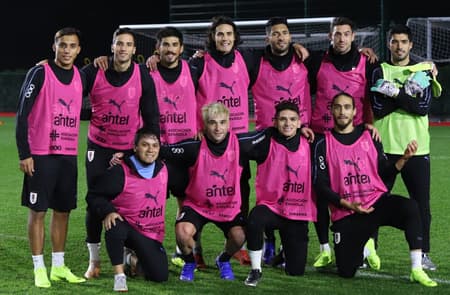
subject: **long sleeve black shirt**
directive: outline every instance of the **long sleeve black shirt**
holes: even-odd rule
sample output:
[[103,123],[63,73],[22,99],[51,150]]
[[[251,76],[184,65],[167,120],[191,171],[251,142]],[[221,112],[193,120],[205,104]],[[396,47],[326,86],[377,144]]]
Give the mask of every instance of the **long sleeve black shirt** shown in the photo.
[[[88,206],[96,212],[101,219],[105,218],[109,213],[116,212],[115,206],[110,202],[115,199],[119,194],[123,192],[125,181],[125,174],[122,165],[115,165],[106,170],[102,175],[98,177],[94,183],[87,192],[86,199]],[[124,163],[131,168],[132,173],[138,175],[135,165],[133,163],[128,156],[124,158]],[[155,163],[155,167],[153,177],[157,175],[164,165],[158,159]]]
[[[22,160],[30,157],[31,153],[28,138],[28,118],[33,108],[35,101],[41,90],[45,79],[45,73],[44,66],[38,64],[29,70],[21,87],[16,117],[16,143],[20,160]],[[67,70],[56,65],[53,59],[48,59],[48,64],[57,78],[62,84],[69,85],[74,77],[74,68]],[[86,87],[86,80],[81,70],[80,72],[83,88],[84,90]],[[80,112],[80,118],[83,117]]]

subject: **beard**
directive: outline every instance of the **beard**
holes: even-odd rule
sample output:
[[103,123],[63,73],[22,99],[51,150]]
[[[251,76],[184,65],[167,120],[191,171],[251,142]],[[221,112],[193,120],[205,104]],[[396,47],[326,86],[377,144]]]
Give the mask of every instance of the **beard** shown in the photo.
[[353,124],[353,120],[352,118],[345,122],[343,122],[335,118],[334,119],[334,126],[339,130],[344,130],[349,126]]

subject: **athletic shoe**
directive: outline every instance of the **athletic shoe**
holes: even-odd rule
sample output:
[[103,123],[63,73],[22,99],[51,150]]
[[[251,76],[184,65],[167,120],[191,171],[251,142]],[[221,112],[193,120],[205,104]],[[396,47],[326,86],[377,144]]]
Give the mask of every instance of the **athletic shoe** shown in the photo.
[[433,263],[431,259],[427,253],[423,253],[422,256],[422,268],[426,270],[435,271],[437,268],[437,266]]
[[181,254],[175,253],[174,253],[171,258],[171,263],[176,266],[182,268],[184,266],[185,262],[181,256]]
[[48,278],[47,272],[45,267],[41,267],[34,270],[34,272],[35,286],[38,287],[43,288],[47,288],[51,287],[51,283]]
[[437,282],[434,281],[430,278],[429,277],[422,268],[419,267],[419,268],[412,269],[410,276],[411,283],[412,282],[417,282],[427,287],[433,287],[437,286]]
[[280,249],[280,252],[276,255],[274,257],[271,262],[271,266],[276,268],[280,268],[284,269],[285,267],[285,260],[284,253],[283,249]]
[[241,265],[250,265],[251,263],[251,261],[248,255],[248,254],[247,250],[243,249],[238,250],[233,256],[236,260],[238,260]]
[[114,286],[113,291],[120,292],[128,292],[126,277],[125,275],[119,275],[121,276],[115,275],[114,278]]
[[271,263],[271,262],[275,256],[275,243],[272,241],[265,240],[265,244],[264,245],[265,249],[263,255],[263,262],[268,265],[272,264]]
[[325,251],[321,251],[316,257],[313,266],[317,268],[324,267],[332,263],[331,251],[329,250],[323,250]]
[[194,254],[194,258],[196,262],[197,266],[197,269],[201,270],[205,270],[207,267],[207,266],[201,253],[197,253],[199,254]]
[[370,267],[371,268],[375,270],[380,270],[381,266],[381,261],[379,257],[376,252],[375,247],[375,243],[373,238],[371,238],[366,242],[365,247],[369,252],[369,254],[366,258],[368,263]]
[[86,279],[77,276],[73,274],[69,268],[67,266],[63,265],[64,266],[56,267],[51,266],[50,279],[53,281],[59,281],[63,279],[64,279],[70,283],[81,283],[86,281]]
[[88,268],[84,275],[85,278],[88,279],[98,278],[100,274],[100,261],[90,261],[89,264]]
[[196,264],[195,262],[191,263],[187,262],[189,263],[185,263],[182,268],[179,279],[183,281],[193,281],[194,279],[194,273],[196,268]]
[[245,285],[249,286],[256,287],[262,277],[262,273],[261,270],[257,269],[252,269],[249,273],[247,277],[244,282]]
[[234,280],[234,275],[230,262],[228,261],[223,262],[219,261],[219,257],[217,257],[216,260],[216,265],[218,268],[220,272],[220,275],[221,279],[228,280]]
[[124,272],[127,277],[136,277],[138,274],[138,272],[136,264],[129,263],[126,261],[124,261]]

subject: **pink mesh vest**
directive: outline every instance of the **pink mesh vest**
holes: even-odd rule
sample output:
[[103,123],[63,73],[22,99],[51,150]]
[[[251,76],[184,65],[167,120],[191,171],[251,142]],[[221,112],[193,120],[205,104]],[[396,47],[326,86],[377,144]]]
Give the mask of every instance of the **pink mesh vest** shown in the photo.
[[271,139],[270,148],[268,156],[264,163],[258,165],[255,185],[256,187],[256,205],[266,205],[273,212],[288,219],[295,220],[316,221],[317,209],[311,193],[311,172],[310,149],[308,142],[304,137],[301,137],[300,144],[297,151],[291,152],[284,146]]
[[[230,68],[225,68],[220,65],[212,58],[210,54],[206,53],[204,57],[204,70],[200,78],[197,93],[197,105],[200,110],[204,105],[214,102],[218,102],[222,103],[228,107],[230,111],[230,129],[235,133],[247,132],[249,121],[248,96],[249,78],[246,65],[239,51],[234,50],[235,60]],[[203,124],[200,111],[197,111],[197,122],[199,130],[203,128]]]
[[92,115],[88,130],[88,138],[93,142],[101,146],[118,150],[127,150],[133,148],[133,142],[135,133],[142,125],[142,121],[139,108],[140,100],[142,93],[142,86],[140,73],[138,64],[134,64],[134,70],[129,80],[124,85],[117,87],[110,84],[107,80],[104,71],[98,70],[96,77],[90,96],[92,107]]
[[30,146],[31,154],[38,155],[77,155],[78,151],[78,143],[80,119],[80,114],[82,103],[83,92],[81,79],[78,69],[74,66],[74,75],[70,84],[66,85],[60,82],[55,75],[48,64],[44,65],[45,78],[41,89],[36,99],[32,110],[28,118],[28,141]]
[[123,190],[112,202],[118,212],[132,227],[145,236],[163,243],[165,232],[165,211],[167,187],[168,175],[167,170],[165,166],[161,169],[155,177],[148,179],[143,178],[132,171],[126,164],[121,163],[125,174],[125,181]]
[[211,220],[222,222],[233,220],[240,211],[241,202],[240,183],[240,179],[242,168],[239,164],[239,144],[236,136],[231,132],[229,139],[228,145],[225,152],[222,156],[216,156],[212,154],[207,145],[205,138],[202,139],[200,150],[196,163],[189,169],[190,179],[188,187],[186,189],[186,197],[183,204],[192,208],[201,215]]
[[[373,143],[370,133],[366,130],[363,134],[356,142],[351,145],[344,145],[337,141],[329,131],[325,132],[326,144],[326,155],[330,178],[331,185],[331,189],[350,202],[360,202],[365,209],[372,206],[387,189],[380,177],[378,171],[377,151]],[[341,219],[348,215],[355,213],[347,209],[330,205],[331,216],[332,222]]]
[[360,61],[357,67],[347,72],[338,71],[330,61],[325,57],[320,67],[317,77],[317,88],[315,102],[312,113],[311,127],[315,133],[322,133],[333,128],[333,118],[331,112],[331,100],[337,93],[344,92],[348,93],[354,97],[356,110],[357,110],[354,120],[354,125],[360,125],[363,121],[363,100],[368,99],[367,95],[367,83],[365,75],[366,67],[366,57],[361,55]]
[[283,71],[278,71],[271,66],[270,62],[261,58],[260,67],[257,80],[252,88],[252,92],[255,106],[256,126],[257,130],[273,126],[273,120],[275,107],[279,102],[287,100],[297,104],[299,106],[301,123],[309,126],[311,115],[311,102],[310,89],[307,74],[307,70],[303,63],[298,63],[294,57],[289,67]]
[[155,84],[160,114],[161,144],[171,144],[189,138],[193,138],[197,132],[196,115],[197,109],[195,91],[194,86],[187,62],[183,60],[181,72],[177,80],[173,83],[167,83],[162,77],[159,71],[151,71],[150,74],[153,78]]

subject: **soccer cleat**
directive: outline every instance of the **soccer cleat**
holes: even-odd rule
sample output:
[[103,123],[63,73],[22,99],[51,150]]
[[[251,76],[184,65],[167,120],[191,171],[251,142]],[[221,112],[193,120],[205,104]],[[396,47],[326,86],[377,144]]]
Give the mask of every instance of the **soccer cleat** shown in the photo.
[[100,261],[90,261],[89,264],[88,268],[84,275],[85,278],[88,279],[98,278],[100,274]]
[[265,244],[264,245],[265,249],[263,255],[263,262],[268,265],[270,265],[272,261],[275,256],[275,244],[273,241],[265,240]]
[[116,275],[114,278],[114,284],[113,291],[120,292],[128,292],[126,277],[125,275]]
[[331,251],[323,250],[325,251],[321,251],[316,257],[313,266],[317,268],[324,267],[332,263]]
[[201,253],[197,253],[199,254],[194,254],[194,258],[196,262],[197,266],[197,269],[201,270],[205,270],[207,267],[207,266]]
[[51,283],[48,278],[46,269],[45,267],[41,267],[39,268],[34,270],[34,274],[35,284],[36,287],[44,288],[48,288],[51,287]]
[[179,279],[182,281],[193,281],[194,279],[194,273],[197,266],[195,262],[191,263],[187,262],[189,263],[185,263],[182,268]]
[[234,275],[230,262],[228,261],[223,262],[219,261],[219,257],[217,257],[216,260],[216,265],[218,268],[220,272],[220,275],[221,279],[226,280],[234,280]]
[[437,282],[434,281],[430,278],[429,277],[422,268],[419,267],[419,268],[412,269],[410,276],[411,283],[412,282],[417,282],[427,287],[433,287],[437,286]]
[[249,286],[256,287],[262,277],[262,273],[261,270],[257,269],[252,269],[249,273],[247,277],[244,282],[245,285]]
[[437,268],[437,266],[433,263],[431,259],[427,253],[423,253],[422,256],[422,268],[426,270],[435,271]]
[[50,274],[50,279],[53,281],[59,281],[63,279],[64,279],[70,283],[81,283],[86,281],[86,279],[77,276],[73,274],[69,268],[67,266],[63,265],[64,266],[56,267],[52,266]]
[[284,251],[281,246],[278,254],[274,256],[274,257],[271,262],[271,266],[273,267],[280,268],[284,269],[285,267],[285,262]]
[[236,260],[238,260],[241,265],[250,265],[251,263],[250,258],[249,258],[247,250],[243,249],[238,250],[233,256]]
[[185,262],[181,256],[181,254],[175,253],[174,253],[171,258],[171,263],[176,266],[182,268],[184,266]]
[[381,266],[381,261],[379,257],[376,252],[375,247],[375,243],[373,238],[371,238],[366,242],[365,247],[369,252],[369,254],[366,258],[368,263],[370,267],[371,268],[375,270],[380,270]]

